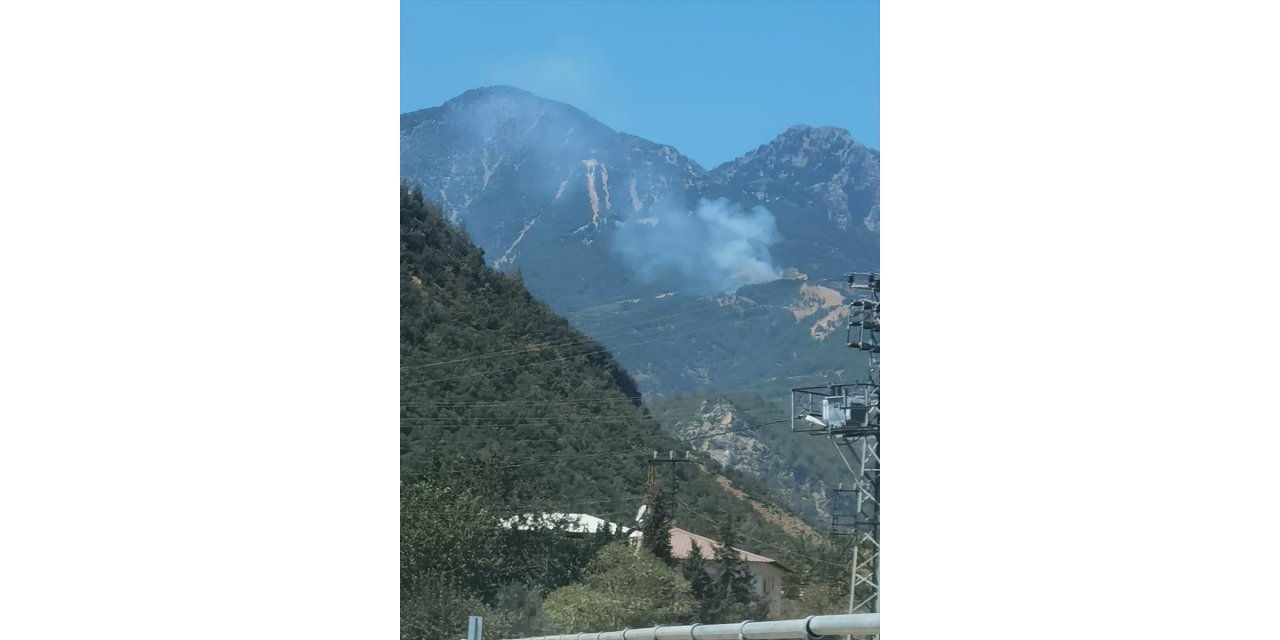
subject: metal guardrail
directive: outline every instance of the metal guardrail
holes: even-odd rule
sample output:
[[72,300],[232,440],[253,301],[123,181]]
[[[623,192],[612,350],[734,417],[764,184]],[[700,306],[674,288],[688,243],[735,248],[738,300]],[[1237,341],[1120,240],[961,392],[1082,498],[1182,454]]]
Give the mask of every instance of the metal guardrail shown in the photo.
[[675,625],[607,632],[598,632],[555,635],[517,639],[522,640],[793,640],[811,640],[825,636],[870,636],[879,634],[880,613],[815,616],[793,620],[715,624]]

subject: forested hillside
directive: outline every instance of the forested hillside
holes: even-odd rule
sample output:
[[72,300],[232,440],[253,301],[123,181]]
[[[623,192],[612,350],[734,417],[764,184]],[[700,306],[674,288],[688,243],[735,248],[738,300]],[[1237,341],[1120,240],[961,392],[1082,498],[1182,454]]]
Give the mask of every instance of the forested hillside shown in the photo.
[[[692,402],[691,411],[667,412],[671,435],[681,438],[706,435],[672,423],[700,420],[702,403],[717,404],[722,393],[759,395],[766,404],[789,403],[789,389],[849,381],[866,371],[865,354],[844,347],[849,302],[845,279],[850,270],[879,269],[879,152],[862,144],[841,128],[793,125],[750,152],[713,168],[704,168],[671,145],[620,132],[581,109],[505,85],[471,89],[441,105],[401,115],[401,177],[438,202],[448,221],[466,227],[489,267],[520,274],[527,289],[578,330],[597,341],[539,350],[514,319],[503,326],[508,335],[476,332],[457,350],[465,358],[501,344],[515,350],[511,373],[542,377],[560,369],[528,360],[547,354],[566,356],[604,347],[631,376],[617,379],[627,395],[638,388],[650,402],[662,396]],[[776,491],[815,522],[822,520],[830,488],[847,479],[848,471],[829,442],[783,441],[742,429],[736,437],[711,441],[724,459]],[[440,364],[424,372],[454,377],[497,362],[493,360]],[[494,381],[483,373],[460,380],[500,390],[516,376]],[[512,456],[547,443],[549,451],[562,448],[554,442],[519,444]],[[762,464],[753,455],[766,449],[787,454]],[[612,418],[616,411],[602,407],[600,413]]]
[[[401,188],[401,299],[402,637],[455,639],[465,632],[466,614],[486,614],[487,634],[587,631],[544,618],[542,600],[555,590],[591,580],[591,570],[606,571],[596,553],[615,540],[604,534],[575,539],[558,532],[509,531],[498,526],[504,516],[545,512],[584,512],[630,526],[644,490],[646,462],[657,451],[682,457],[693,449],[692,463],[675,465],[679,487],[673,507],[678,526],[713,537],[731,520],[742,547],[780,560],[793,570],[784,584],[791,595],[838,600],[838,589],[848,572],[839,548],[821,535],[796,534],[794,517],[775,506],[749,477],[726,470],[698,450],[697,444],[720,434],[709,433],[681,441],[665,434],[644,407],[632,377],[598,343],[584,336],[530,295],[518,274],[505,274],[487,267],[482,252],[416,190]],[[570,589],[554,600],[562,611],[574,591]]]

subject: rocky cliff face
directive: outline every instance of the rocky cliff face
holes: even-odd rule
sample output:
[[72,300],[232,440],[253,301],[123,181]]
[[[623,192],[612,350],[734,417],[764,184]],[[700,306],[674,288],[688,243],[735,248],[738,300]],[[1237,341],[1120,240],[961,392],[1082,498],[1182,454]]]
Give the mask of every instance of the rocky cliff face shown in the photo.
[[[712,181],[729,185],[763,203],[783,202],[792,207],[817,213],[834,228],[859,233],[879,231],[879,153],[853,140],[846,130],[833,127],[813,127],[798,125],[787,130],[771,142],[740,158],[717,167],[711,174]],[[866,229],[850,228],[858,223]]]
[[638,281],[607,243],[609,235],[625,225],[653,225],[661,222],[661,210],[680,207],[706,180],[706,171],[671,147],[614,131],[576,108],[508,87],[471,90],[441,106],[401,116],[401,176],[421,186],[426,197],[439,201],[451,219],[463,225],[494,266],[522,269],[533,292],[562,307],[603,299],[619,289],[645,293],[654,288]]
[[[830,127],[795,126],[753,152],[708,172],[671,146],[617,132],[570,105],[542,99],[512,87],[490,87],[466,92],[441,106],[401,116],[401,165],[403,178],[421,185],[426,196],[441,203],[449,217],[466,228],[494,266],[522,269],[532,290],[563,311],[576,304],[607,299],[612,292],[653,294],[684,284],[637,276],[637,263],[618,246],[642,232],[621,232],[628,227],[672,229],[696,216],[699,200],[720,198],[733,207],[765,206],[777,228],[767,241],[776,272],[792,266],[813,276],[878,265],[879,201],[879,153],[852,140],[847,131]],[[583,278],[584,269],[595,277]]]
[[839,464],[837,455],[820,442],[805,435],[787,433],[787,427],[760,421],[760,416],[740,409],[731,401],[721,396],[704,400],[691,407],[685,406],[662,412],[665,426],[677,437],[695,439],[693,446],[724,467],[751,475],[786,504],[804,516],[808,521],[820,525],[829,521],[832,491],[824,476],[842,477],[834,467]]

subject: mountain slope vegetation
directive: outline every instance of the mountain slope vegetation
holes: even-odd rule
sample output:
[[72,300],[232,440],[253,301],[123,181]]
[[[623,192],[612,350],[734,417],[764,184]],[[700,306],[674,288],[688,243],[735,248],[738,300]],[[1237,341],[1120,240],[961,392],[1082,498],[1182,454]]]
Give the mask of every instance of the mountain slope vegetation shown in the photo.
[[[795,125],[737,159],[705,169],[672,146],[622,133],[577,108],[508,86],[472,89],[436,107],[400,115],[401,177],[439,203],[446,219],[467,228],[471,239],[486,252],[468,258],[517,276],[527,290],[597,343],[540,344],[522,334],[518,318],[503,319],[501,330],[474,333],[454,351],[462,358],[504,345],[511,356],[421,368],[440,377],[477,373],[449,383],[465,383],[465,392],[498,397],[518,379],[556,378],[564,365],[588,362],[585,351],[607,349],[613,359],[592,361],[611,371],[627,370],[617,381],[628,397],[640,392],[651,402],[663,396],[688,404],[663,415],[671,435],[682,439],[705,434],[675,423],[701,420],[700,404],[720,404],[723,394],[771,405],[789,405],[789,389],[849,381],[866,371],[865,354],[844,348],[848,298],[844,278],[849,270],[879,269],[879,154],[836,127]],[[828,442],[800,442],[789,434],[757,443],[754,431],[742,431],[738,437],[709,441],[736,450],[720,460],[783,494],[815,524],[823,518],[827,489],[847,480],[848,472]],[[561,449],[557,442],[489,444],[472,455],[507,457]],[[598,415],[565,405],[577,419],[617,418],[604,402]],[[499,423],[515,409],[507,407],[475,423]],[[765,449],[786,454],[765,464],[751,454]],[[527,410],[542,392],[532,387],[521,400]],[[534,364],[545,353],[570,359],[550,364]],[[489,371],[500,360],[513,370]],[[773,408],[757,412],[772,422]],[[451,386],[432,393],[459,393]],[[414,418],[428,424],[434,414]]]
[[550,629],[540,613],[542,596],[581,579],[588,560],[614,540],[607,533],[574,539],[556,531],[523,531],[502,526],[504,519],[525,514],[549,512],[587,513],[629,526],[646,487],[646,462],[657,452],[680,459],[693,449],[690,464],[672,464],[676,522],[681,527],[711,536],[731,517],[746,548],[782,561],[796,571],[788,578],[795,584],[839,584],[846,570],[838,544],[795,535],[759,506],[768,493],[750,477],[725,468],[696,450],[695,444],[718,435],[706,434],[683,440],[668,435],[643,405],[634,379],[600,344],[577,331],[526,290],[519,273],[504,273],[486,266],[484,254],[416,189],[402,187],[400,228],[401,332],[401,467],[402,635],[407,638],[457,638],[465,627],[466,611],[482,612],[492,620],[490,631],[529,635]]

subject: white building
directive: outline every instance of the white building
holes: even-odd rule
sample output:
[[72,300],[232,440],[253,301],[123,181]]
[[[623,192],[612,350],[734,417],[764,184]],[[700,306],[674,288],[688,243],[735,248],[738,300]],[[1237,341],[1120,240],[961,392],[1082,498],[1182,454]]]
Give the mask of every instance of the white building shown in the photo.
[[567,533],[578,534],[594,534],[607,526],[613,532],[632,533],[632,528],[619,525],[588,514],[568,513],[547,513],[545,514],[526,514],[505,519],[499,522],[504,528],[522,530],[558,528]]
[[[588,514],[568,513],[548,513],[544,514],[526,514],[505,519],[500,523],[505,528],[523,530],[556,528],[568,534],[584,535],[597,533],[606,526],[613,530],[628,534],[631,544],[639,545],[641,532],[637,529],[616,524]],[[781,585],[783,572],[790,571],[774,559],[740,549],[735,548],[739,556],[747,565],[753,577],[756,592],[768,605],[769,618],[776,618],[780,614],[783,596]],[[704,559],[709,561],[708,570],[717,572],[714,562],[715,552],[722,546],[718,541],[672,526],[671,531],[672,556],[677,559],[687,559],[692,552],[694,541],[698,545]]]

